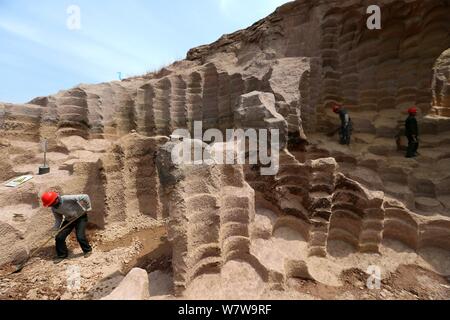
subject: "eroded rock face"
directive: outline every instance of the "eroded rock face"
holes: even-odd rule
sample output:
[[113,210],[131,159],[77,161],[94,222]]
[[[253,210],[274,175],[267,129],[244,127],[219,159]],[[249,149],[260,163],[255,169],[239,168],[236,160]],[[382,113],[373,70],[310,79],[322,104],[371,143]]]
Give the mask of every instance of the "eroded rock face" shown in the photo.
[[368,30],[366,22],[368,17],[366,13],[368,5],[365,1],[324,1],[312,4],[308,1],[302,0],[286,4],[270,16],[260,21],[249,28],[223,37],[215,43],[192,49],[188,54],[188,59],[196,61],[204,61],[212,58],[218,53],[232,52],[243,59],[258,48],[268,57],[311,57],[311,83],[310,95],[319,115],[329,103],[340,102],[359,110],[390,109],[404,105],[414,104],[428,111],[431,98],[430,82],[423,79],[431,80],[433,66],[436,60],[449,46],[450,41],[448,31],[450,26],[446,18],[449,13],[448,2],[390,1],[378,1],[382,14],[382,30]]
[[[326,277],[332,268],[340,272],[355,265],[364,266],[353,260],[342,266],[333,254],[338,242],[350,246],[354,253],[385,253],[383,241],[397,241],[409,250],[418,251],[431,247],[450,251],[449,222],[450,194],[448,184],[450,126],[448,110],[448,49],[450,45],[450,4],[446,1],[378,1],[383,17],[382,29],[374,31],[366,28],[366,1],[320,1],[298,0],[280,7],[275,13],[246,29],[224,37],[212,44],[192,49],[185,60],[175,63],[159,72],[118,82],[79,86],[48,97],[39,97],[23,105],[0,104],[0,181],[18,174],[35,173],[42,160],[41,139],[49,139],[49,162],[53,171],[44,177],[36,177],[25,186],[15,190],[0,187],[0,230],[4,252],[0,251],[0,265],[14,261],[44,237],[51,220],[50,212],[39,207],[39,194],[50,189],[66,193],[89,193],[93,202],[92,224],[109,241],[154,223],[168,223],[172,251],[173,280],[177,295],[183,295],[208,273],[231,275],[244,264],[243,270],[256,281],[257,288],[282,289],[293,278],[312,279],[335,285],[337,281]],[[173,163],[172,151],[181,141],[168,141],[176,129],[185,129],[192,135],[196,121],[201,121],[204,131],[211,129],[279,129],[281,154],[278,173],[262,177],[259,166],[221,165],[212,161],[228,149],[227,142],[215,142],[211,147],[198,140],[184,140],[201,149],[211,163]],[[419,116],[424,147],[422,163],[404,160],[396,151],[394,137],[409,105],[416,105],[423,111]],[[323,135],[338,122],[328,106],[342,102],[350,111],[355,127],[354,149],[338,146]],[[130,276],[131,286],[137,289],[135,298],[146,298],[144,273],[135,270]],[[115,293],[116,298],[129,298],[126,281]],[[297,153],[299,144],[305,145],[312,143],[309,152]],[[12,221],[15,213],[24,221]],[[449,272],[444,264],[439,270]]]
[[278,130],[280,139],[281,139],[280,144],[282,150],[286,146],[287,134],[287,121],[276,111],[274,94],[257,92],[256,91],[241,96],[238,102],[234,113],[235,123],[235,127],[242,129],[266,129],[271,130],[273,129]]
[[[448,15],[450,10],[446,1],[380,1],[383,23],[381,30],[369,30],[366,25],[368,5],[363,1],[324,1],[311,5],[307,0],[298,0],[283,6],[273,14],[247,29],[223,37],[213,44],[193,49],[188,53],[187,60],[174,64],[161,73],[98,85],[85,85],[44,98],[39,98],[20,106],[4,105],[2,109],[9,135],[16,135],[27,130],[34,140],[41,135],[51,136],[54,131],[60,136],[75,135],[86,137],[115,137],[127,134],[134,129],[145,135],[168,134],[177,128],[191,127],[193,121],[202,120],[206,128],[225,128],[233,124],[233,108],[240,95],[256,90],[274,93],[278,107],[285,110],[290,132],[297,132],[305,127],[313,131],[327,124],[323,118],[326,108],[332,103],[339,102],[356,111],[380,111],[417,105],[425,112],[429,112],[432,99],[431,81],[435,64],[436,76],[435,87],[439,85],[446,73],[446,51],[450,45]],[[441,91],[436,87],[436,99],[444,94],[442,100],[445,105],[445,84]]]
[[116,221],[117,222],[130,220],[133,216],[142,215],[150,217],[154,219],[162,218],[159,197],[159,181],[155,166],[155,155],[160,145],[169,139],[163,137],[155,138],[144,137],[137,134],[130,134],[117,142],[107,154],[101,160],[100,167],[102,170],[104,179],[105,197],[104,201],[106,206],[107,218],[110,222]]
[[0,252],[0,261],[7,262],[11,261],[17,264],[23,263],[26,259],[28,255],[28,248],[23,240],[24,235],[20,231],[15,229],[10,225],[6,223],[0,222],[0,244],[3,248]]
[[14,172],[12,168],[11,161],[9,157],[9,149],[10,145],[8,141],[6,140],[0,140],[0,180],[4,181],[9,179],[13,177],[14,176]]
[[179,294],[197,277],[203,274],[213,272],[220,272],[221,266],[232,259],[239,259],[245,257],[249,254],[249,224],[254,218],[254,192],[244,180],[242,167],[229,165],[202,165],[184,164],[176,165],[170,164],[171,152],[175,146],[171,143],[163,148],[158,161],[164,195],[168,205],[167,210],[170,214],[169,235],[173,248],[173,265],[175,290]]
[[436,115],[447,117],[450,117],[450,52],[450,48],[449,50],[444,51],[437,61],[434,67],[433,90],[433,110]]
[[[172,65],[162,72],[119,82],[80,86],[49,97],[35,99],[26,105],[2,105],[3,123],[9,137],[26,134],[32,141],[44,136],[52,139],[60,136],[77,135],[87,138],[103,137],[108,138],[120,137],[134,130],[143,135],[167,135],[177,128],[192,128],[194,121],[203,121],[205,129],[216,128],[223,130],[234,126],[233,112],[239,96],[254,91],[269,92],[275,95],[277,110],[288,121],[291,138],[306,140],[305,132],[310,133],[331,125],[326,111],[332,103],[342,103],[352,110],[355,127],[360,131],[385,136],[396,134],[396,126],[400,111],[411,105],[417,105],[426,114],[431,108],[431,100],[436,107],[445,109],[446,93],[446,51],[450,45],[448,16],[449,8],[447,1],[380,1],[383,22],[381,30],[369,30],[366,25],[368,5],[363,1],[323,1],[313,5],[305,0],[298,0],[283,6],[273,14],[249,28],[224,37],[212,44],[193,49],[188,53],[187,60]],[[431,83],[434,64],[436,73],[433,90]],[[397,109],[396,116],[389,112]]]
[[[173,261],[174,283],[177,295],[192,294],[208,274],[220,274],[226,271],[230,261],[241,261],[254,271],[262,281],[281,288],[292,278],[312,279],[325,282],[330,281],[323,277],[328,267],[315,265],[317,259],[328,259],[335,243],[344,243],[352,248],[355,253],[381,254],[384,241],[396,241],[416,251],[432,247],[448,250],[450,242],[450,226],[447,221],[436,217],[423,217],[408,210],[403,204],[388,197],[382,192],[370,191],[339,172],[335,158],[325,158],[301,163],[291,154],[284,151],[281,157],[280,170],[276,176],[261,178],[255,169],[248,168],[244,171],[242,167],[223,165],[170,165],[170,152],[177,143],[169,143],[159,156],[158,167],[164,177],[162,187],[170,214],[170,239],[173,245]],[[280,256],[275,246],[282,231],[284,239],[298,242],[286,243],[284,250],[301,250],[295,254],[287,257]],[[256,197],[255,191],[266,203],[270,203],[275,214],[256,214],[258,204],[262,201]],[[267,248],[260,247],[265,241]]]

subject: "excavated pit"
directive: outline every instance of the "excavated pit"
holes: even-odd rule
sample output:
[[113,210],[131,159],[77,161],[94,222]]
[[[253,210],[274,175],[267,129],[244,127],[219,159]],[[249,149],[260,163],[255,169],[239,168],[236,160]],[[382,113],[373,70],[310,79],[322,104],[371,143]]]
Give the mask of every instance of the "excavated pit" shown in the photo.
[[113,241],[98,244],[98,248],[104,252],[109,252],[117,248],[125,248],[130,247],[133,243],[138,242],[140,245],[140,252],[128,263],[123,267],[122,272],[126,274],[134,268],[141,268],[146,270],[150,273],[158,270],[162,271],[166,271],[170,270],[172,249],[170,243],[167,238],[167,228],[164,226],[161,227],[133,232]]
[[[73,236],[70,240],[71,258],[59,265],[52,265],[53,244],[44,247],[19,274],[1,278],[0,299],[101,299],[111,294],[135,267],[148,271],[150,299],[410,299],[449,299],[450,264],[450,133],[449,92],[450,2],[446,0],[426,1],[379,1],[383,14],[382,30],[367,30],[365,1],[318,1],[297,0],[280,7],[276,12],[247,29],[223,37],[216,42],[190,50],[186,58],[156,73],[115,82],[81,86],[46,97],[39,97],[24,105],[0,104],[0,181],[5,181],[23,174],[35,174],[44,156],[38,142],[45,137],[49,142],[50,175],[38,176],[15,190],[0,186],[0,266],[8,267],[22,260],[43,241],[53,221],[50,212],[40,207],[39,195],[50,189],[65,193],[88,193],[94,205],[88,234],[94,245],[94,255],[84,260]],[[280,167],[275,175],[263,176],[259,165],[181,164],[174,162],[170,153],[180,142],[169,138],[177,128],[192,133],[199,120],[204,132],[209,129],[278,129],[280,133]],[[401,125],[406,117],[404,110],[414,104],[420,108],[421,150],[418,160],[405,159]],[[337,139],[326,134],[339,123],[329,107],[336,102],[347,106],[356,127],[350,147],[339,146]],[[368,270],[372,265],[381,269],[382,290],[367,290]],[[207,151],[209,159],[214,159],[230,145],[217,141],[209,148],[195,138],[189,141]],[[81,286],[75,290],[67,290],[66,272],[72,267],[80,268]]]

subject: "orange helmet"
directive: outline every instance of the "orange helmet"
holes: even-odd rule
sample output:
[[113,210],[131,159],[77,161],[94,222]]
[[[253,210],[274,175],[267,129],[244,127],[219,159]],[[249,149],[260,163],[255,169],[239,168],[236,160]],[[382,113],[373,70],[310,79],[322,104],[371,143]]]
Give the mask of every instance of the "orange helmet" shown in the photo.
[[55,203],[59,196],[59,194],[55,192],[47,192],[42,195],[41,199],[44,206],[45,207],[50,207]]
[[408,109],[408,113],[411,114],[417,114],[418,111],[416,107],[412,107]]
[[333,112],[336,113],[341,109],[341,106],[339,105],[334,105],[333,108]]

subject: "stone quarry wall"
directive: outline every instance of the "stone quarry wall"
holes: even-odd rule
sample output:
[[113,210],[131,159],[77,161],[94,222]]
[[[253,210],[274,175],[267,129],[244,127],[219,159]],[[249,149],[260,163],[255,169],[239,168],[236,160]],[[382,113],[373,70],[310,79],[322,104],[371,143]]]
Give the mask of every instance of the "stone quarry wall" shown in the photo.
[[340,102],[359,110],[383,110],[416,105],[426,113],[430,110],[432,69],[437,59],[450,43],[450,24],[447,18],[450,12],[449,1],[395,1],[381,7],[382,19],[382,30],[368,30],[365,23],[365,6],[343,7],[330,10],[324,15],[321,25],[322,40],[321,45],[322,68],[326,81],[323,87],[323,103]]
[[14,173],[11,162],[9,158],[9,153],[8,149],[10,148],[10,145],[8,141],[2,139],[1,141],[0,139],[0,179],[3,180],[9,179]]
[[[30,141],[38,141],[42,136],[52,139],[75,135],[88,139],[99,138],[119,138],[134,130],[146,136],[170,135],[174,130],[182,128],[192,129],[195,121],[202,121],[205,130],[212,128],[225,129],[234,127],[234,109],[240,95],[257,90],[270,91],[268,80],[251,77],[244,79],[241,73],[232,74],[218,70],[215,64],[211,63],[184,74],[176,74],[158,79],[153,79],[140,86],[140,81],[130,84],[128,88],[122,83],[96,85],[73,89],[42,100],[43,109],[33,104],[23,105],[5,105],[3,111],[4,124],[2,129],[8,137],[23,139],[26,131]],[[295,72],[291,80],[296,81],[298,90],[299,72]],[[287,68],[282,62],[274,62],[282,67],[273,66],[274,69]],[[272,71],[272,67],[267,66],[267,74]],[[53,113],[52,119],[45,115]],[[299,118],[293,120],[299,122]]]
[[[385,196],[383,192],[369,191],[356,182],[339,173],[336,161],[332,158],[321,159],[300,163],[288,152],[281,154],[280,172],[276,176],[261,178],[256,168],[227,165],[177,165],[172,162],[171,152],[178,142],[170,142],[161,149],[157,161],[165,202],[170,213],[169,235],[173,248],[173,268],[176,293],[181,296],[194,280],[205,274],[220,273],[225,264],[231,260],[245,261],[252,266],[264,281],[277,283],[294,274],[305,276],[309,274],[308,267],[297,261],[286,262],[284,274],[278,274],[263,264],[259,257],[252,252],[251,243],[252,238],[270,238],[275,230],[286,226],[302,235],[307,243],[307,254],[311,257],[328,257],[328,242],[338,240],[351,245],[358,252],[379,254],[382,242],[389,239],[399,241],[415,251],[430,247],[450,249],[450,222],[436,217],[424,217],[411,212],[401,203]],[[256,201],[262,201],[255,196],[255,192],[283,213],[266,236],[265,230],[259,230],[255,223],[255,213]]]
[[174,274],[174,283],[176,292],[180,295],[193,279],[205,273],[220,272],[222,266],[230,260],[244,258],[249,254],[250,236],[249,226],[255,215],[254,200],[254,191],[245,181],[242,166],[222,165],[216,166],[188,164],[184,165],[177,165],[173,163],[171,153],[176,144],[172,142],[167,144],[161,149],[157,161],[163,189],[164,201],[168,206],[167,210],[170,214],[169,231],[169,236],[173,249],[172,261]]
[[[179,62],[157,74],[134,78],[123,81],[90,86],[85,85],[44,98],[38,98],[23,106],[4,105],[1,109],[5,119],[3,127],[8,129],[8,136],[26,133],[32,141],[44,135],[50,137],[56,132],[58,136],[78,135],[86,138],[105,137],[120,137],[134,130],[144,135],[167,135],[177,128],[192,128],[193,121],[202,120],[206,129],[233,127],[233,108],[240,95],[254,91],[270,92],[275,94],[278,108],[290,124],[290,132],[304,138],[303,131],[312,132],[328,126],[329,122],[324,115],[330,103],[342,103],[355,112],[364,112],[364,117],[355,116],[357,129],[386,136],[393,134],[390,125],[377,125],[376,121],[389,123],[390,113],[399,111],[411,105],[416,105],[427,114],[433,105],[443,103],[445,111],[446,83],[445,51],[450,45],[450,5],[448,0],[418,1],[377,1],[382,13],[382,30],[369,30],[366,25],[368,6],[375,3],[364,1],[320,1],[298,0],[280,7],[276,12],[247,29],[223,37],[213,44],[191,49],[185,61]],[[433,67],[436,63],[436,75],[433,82]],[[436,61],[442,55],[440,63]]]
[[439,116],[450,117],[450,48],[441,55],[434,66],[433,89],[433,113]]
[[103,185],[104,187],[105,217],[111,222],[117,222],[129,220],[138,215],[142,215],[150,217],[154,219],[163,219],[162,211],[159,199],[159,181],[157,172],[155,166],[156,153],[159,147],[168,138],[149,138],[135,134],[131,134],[124,137],[113,146],[111,152],[101,158],[100,167],[104,181]]
[[[290,3],[280,8],[272,15],[249,28],[223,37],[213,44],[193,49],[188,53],[188,59],[205,61],[219,52],[232,52],[242,59],[252,51],[260,50],[267,56],[297,57],[301,56],[310,58],[309,88],[303,88],[302,96],[309,107],[304,108],[304,125],[309,132],[328,126],[329,123],[322,121],[325,110],[333,103],[343,103],[350,109],[363,112],[374,111],[380,113],[398,109],[397,112],[411,105],[417,105],[425,114],[430,111],[434,90],[441,90],[432,86],[433,68],[438,58],[450,45],[449,1],[333,1],[304,1]],[[375,3],[381,7],[382,19],[382,30],[369,30],[366,25],[367,18],[366,9]],[[384,131],[366,123],[356,125],[359,129],[369,132]],[[375,113],[370,119],[376,120]]]
[[[180,293],[200,274],[219,270],[230,259],[245,259],[266,279],[271,276],[250,252],[249,241],[255,210],[255,190],[285,214],[279,223],[294,225],[308,242],[308,251],[311,256],[327,256],[327,241],[336,239],[350,243],[361,252],[378,252],[382,238],[396,239],[416,250],[426,246],[436,246],[449,250],[449,221],[439,215],[424,217],[411,212],[402,203],[388,198],[383,193],[373,193],[339,173],[334,159],[322,159],[301,163],[287,151],[282,154],[280,172],[274,177],[264,177],[240,166],[177,166],[171,162],[168,136],[176,129],[192,130],[195,121],[202,121],[203,129],[256,128],[280,128],[283,148],[287,141],[304,142],[310,134],[327,129],[332,123],[326,111],[331,103],[343,103],[351,110],[356,131],[391,138],[396,132],[400,111],[414,103],[424,112],[440,116],[445,123],[448,116],[448,49],[450,45],[450,0],[377,1],[382,10],[382,29],[371,31],[366,28],[366,8],[375,3],[359,0],[298,0],[280,7],[276,12],[245,30],[224,36],[215,43],[192,49],[185,60],[175,63],[159,72],[118,82],[79,86],[48,97],[39,97],[23,105],[0,104],[0,135],[6,142],[0,141],[0,177],[5,180],[30,169],[16,168],[12,156],[18,162],[25,159],[26,150],[44,138],[49,138],[50,151],[65,155],[64,163],[54,162],[58,174],[45,181],[37,179],[10,204],[26,204],[37,216],[28,220],[35,223],[40,218],[38,195],[49,188],[64,192],[84,192],[92,194],[96,211],[93,222],[100,229],[119,223],[139,226],[142,221],[169,219],[175,285]],[[26,232],[12,227],[13,222],[1,220],[0,231],[5,244],[18,242]],[[17,252],[22,252],[34,243],[30,240],[0,257],[0,264],[14,260]],[[1,203],[9,203],[7,191],[0,189]],[[7,142],[24,143],[18,153]],[[38,228],[30,233],[33,240],[44,231]],[[107,142],[107,148],[96,149],[100,142]],[[428,127],[431,133],[435,124],[431,119]],[[302,266],[291,266],[293,273]]]
[[[450,242],[450,237],[448,231],[450,226],[447,220],[442,220],[438,217],[427,217],[413,213],[405,207],[402,203],[387,196],[382,192],[370,191],[355,181],[348,178],[339,172],[336,161],[332,158],[319,159],[301,163],[290,154],[286,153],[281,156],[280,172],[274,177],[268,177],[264,180],[259,179],[253,169],[246,172],[247,180],[252,187],[267,200],[289,216],[288,221],[296,220],[300,232],[309,243],[310,256],[327,256],[327,241],[332,240],[340,240],[350,244],[361,252],[377,253],[383,239],[388,238],[397,240],[404,243],[414,250],[418,250],[424,247],[433,246],[448,249]],[[438,220],[442,223],[438,228]],[[433,233],[438,236],[433,238]]]

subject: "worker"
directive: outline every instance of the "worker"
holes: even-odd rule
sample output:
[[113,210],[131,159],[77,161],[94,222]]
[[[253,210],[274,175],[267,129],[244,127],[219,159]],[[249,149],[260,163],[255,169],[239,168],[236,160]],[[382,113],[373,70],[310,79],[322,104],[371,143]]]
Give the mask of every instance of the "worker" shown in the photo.
[[86,228],[88,221],[87,213],[92,210],[89,195],[70,195],[62,196],[55,192],[47,192],[42,195],[42,200],[44,207],[48,208],[51,207],[55,219],[55,223],[52,230],[56,231],[61,230],[55,237],[56,245],[57,261],[62,261],[68,257],[68,250],[66,244],[66,239],[75,228],[76,232],[76,238],[86,258],[90,256],[92,252],[92,248],[89,243],[86,237]]
[[339,105],[335,105],[333,108],[333,112],[339,115],[341,121],[341,125],[339,129],[340,140],[340,144],[345,145],[350,145],[352,131],[353,129],[352,121],[346,109]]
[[409,115],[405,123],[405,134],[408,140],[408,145],[406,157],[409,158],[414,158],[419,154],[417,153],[419,146],[419,134],[418,123],[416,118],[417,112],[417,107],[413,107],[407,110]]

